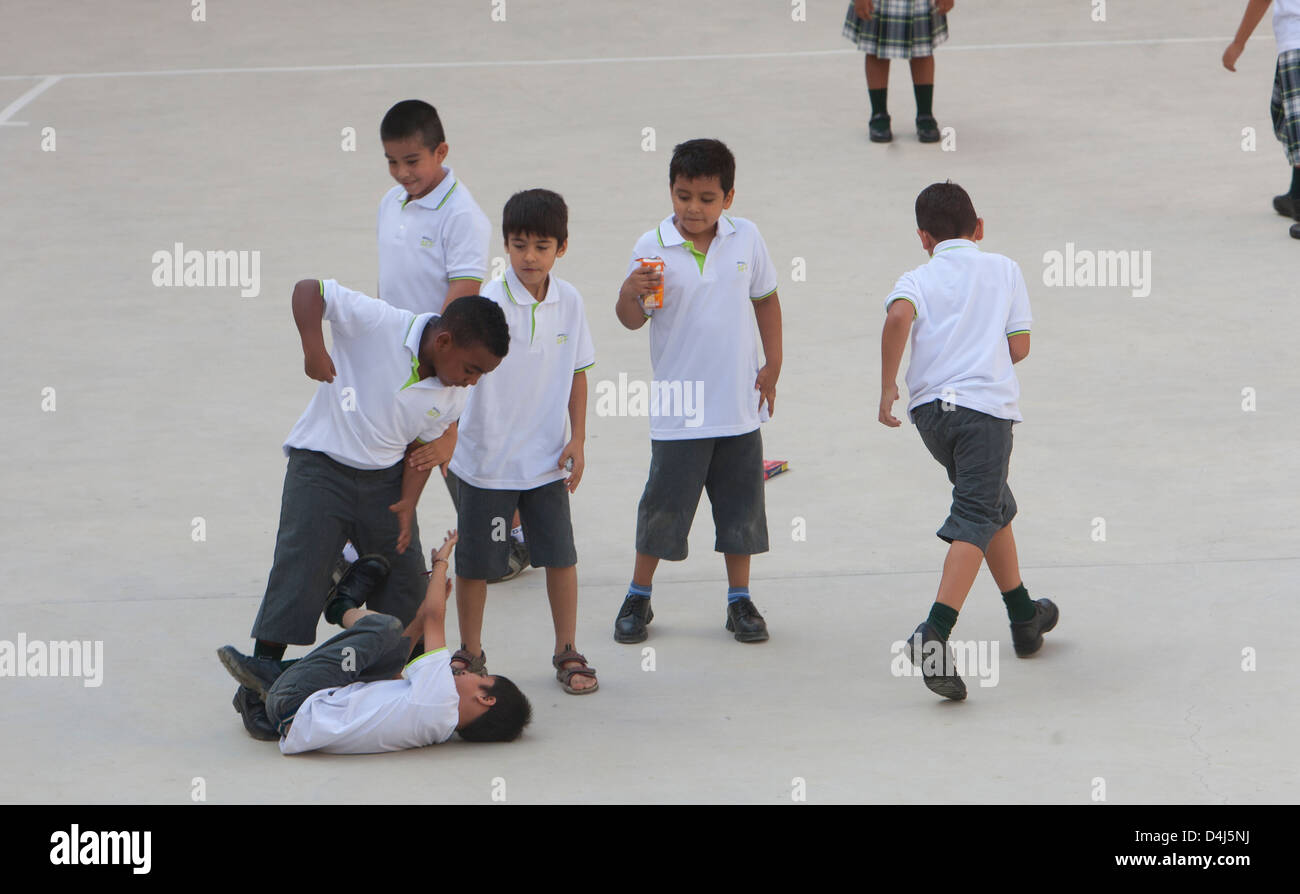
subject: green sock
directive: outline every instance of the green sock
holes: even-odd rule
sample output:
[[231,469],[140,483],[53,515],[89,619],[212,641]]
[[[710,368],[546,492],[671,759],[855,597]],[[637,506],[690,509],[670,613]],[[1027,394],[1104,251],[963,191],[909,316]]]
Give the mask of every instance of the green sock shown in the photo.
[[887,88],[881,88],[877,89],[869,89],[869,98],[873,115],[880,114],[887,114],[886,100]]
[[1015,589],[1001,593],[1006,607],[1009,619],[1014,623],[1020,623],[1032,619],[1036,610],[1035,606],[1022,582]]
[[932,115],[932,104],[934,84],[914,84],[913,86],[917,109],[917,117]]
[[329,624],[339,625],[345,612],[349,609],[359,607],[353,600],[347,597],[338,597],[327,606],[325,614],[325,619]]
[[955,625],[958,617],[958,611],[952,607],[936,602],[932,605],[927,622],[934,627],[944,641],[948,639],[952,629]]

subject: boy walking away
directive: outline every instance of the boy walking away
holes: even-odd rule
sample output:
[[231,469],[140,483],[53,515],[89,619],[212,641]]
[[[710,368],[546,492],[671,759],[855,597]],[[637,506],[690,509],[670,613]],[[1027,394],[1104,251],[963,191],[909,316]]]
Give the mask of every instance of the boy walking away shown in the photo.
[[[424,591],[424,573],[415,506],[430,473],[405,468],[405,455],[437,437],[462,413],[470,386],[498,366],[508,349],[508,328],[498,305],[474,295],[455,300],[443,315],[410,313],[341,286],[334,281],[302,280],[294,289],[291,305],[302,343],[307,376],[322,383],[283,444],[288,459],[275,551],[266,591],[252,630],[256,659],[278,664],[288,644],[311,645],[327,596],[330,572],[344,543],[350,539],[364,554],[358,586],[382,576],[385,580],[370,600],[372,608],[408,623],[418,610]],[[236,694],[235,705],[251,734],[265,734],[263,704],[247,687]],[[332,353],[325,348],[322,321],[329,320],[333,337]]]
[[[634,331],[650,320],[650,348],[653,376],[650,410],[651,465],[637,514],[636,553],[631,584],[615,623],[615,640],[624,644],[646,640],[653,575],[660,560],[680,561],[687,557],[689,533],[702,491],[707,489],[715,523],[715,550],[724,554],[729,588],[725,627],[742,643],[768,640],[767,623],[752,602],[749,590],[750,556],[768,549],[760,423],[771,415],[782,359],[781,319],[776,273],[758,228],[748,220],[725,215],[734,200],[735,159],[720,140],[698,139],[676,145],[668,172],[673,213],[637,241],[615,309],[621,323]],[[662,275],[639,260],[658,256],[662,261]],[[755,320],[765,359],[761,367],[754,332]],[[649,297],[661,289],[662,301]]]
[[[457,600],[461,647],[452,657],[453,666],[485,673],[485,657],[481,637],[488,581],[505,573],[513,541],[506,537],[505,521],[518,511],[534,567],[544,567],[555,632],[552,663],[562,687],[570,694],[586,694],[597,690],[596,672],[576,649],[577,591],[576,554],[568,499],[583,476],[587,390],[586,371],[594,365],[594,352],[580,293],[550,270],[567,249],[567,208],[561,195],[542,189],[532,189],[514,194],[504,206],[502,232],[511,265],[503,277],[484,286],[483,295],[500,306],[510,326],[511,350],[498,369],[473,390],[464,413],[448,479],[458,495]],[[431,467],[424,456],[436,449],[431,445],[413,452],[408,462],[417,469]]]
[[919,140],[926,143],[939,142],[941,134],[932,112],[935,67],[933,49],[947,39],[946,13],[954,7],[954,0],[854,0],[849,5],[842,33],[865,52],[865,72],[872,112],[869,122],[869,137],[872,142],[890,142],[892,138],[891,121],[887,109],[887,92],[891,57],[909,59],[917,109],[916,124]]
[[[1290,225],[1290,236],[1300,240],[1300,0],[1274,0],[1273,24],[1278,52],[1271,103],[1271,114],[1276,136],[1284,146],[1288,162],[1292,167],[1292,177],[1289,191],[1273,198],[1273,206],[1277,212],[1298,222]],[[1226,49],[1222,58],[1223,65],[1230,71],[1235,71],[1235,63],[1244,50],[1247,41],[1268,8],[1269,0],[1249,0],[1234,40]]]
[[922,669],[924,682],[931,691],[955,701],[966,698],[966,686],[955,669],[948,638],[982,563],[986,562],[1007,607],[1015,653],[1024,658],[1037,652],[1060,614],[1048,598],[1031,601],[1021,578],[1011,522],[1018,508],[1007,484],[1013,424],[1022,420],[1018,407],[1019,386],[1012,366],[1029,354],[1031,317],[1025,282],[1017,263],[1001,255],[981,251],[975,243],[983,238],[983,220],[977,217],[969,196],[960,186],[947,181],[924,188],[914,204],[919,238],[932,261],[901,276],[886,300],[887,317],[882,335],[882,385],[878,421],[892,428],[902,424],[891,412],[899,397],[896,376],[910,332],[911,358],[906,377],[909,392],[908,413],[933,457],[946,468],[954,494],[950,515],[936,534],[950,545],[937,595],[928,619],[918,626],[911,639],[911,661]]
[[[449,554],[456,539],[453,530],[432,557],[432,570],[426,593],[414,619],[405,629],[397,617],[350,606],[340,619],[345,630],[282,671],[278,664],[244,656],[229,645],[217,651],[220,661],[235,678],[265,701],[269,722],[278,734],[281,753],[292,754],[316,750],[334,753],[376,753],[444,743],[457,731],[466,741],[510,741],[516,739],[532,715],[529,701],[508,678],[453,672],[445,641],[445,607],[452,586],[446,575]],[[426,652],[411,659],[412,643],[422,639]]]

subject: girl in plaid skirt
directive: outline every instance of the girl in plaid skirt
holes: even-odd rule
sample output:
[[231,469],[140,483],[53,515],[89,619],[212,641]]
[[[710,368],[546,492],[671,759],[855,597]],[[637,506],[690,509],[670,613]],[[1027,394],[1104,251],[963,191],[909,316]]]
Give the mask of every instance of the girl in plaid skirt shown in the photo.
[[[1300,0],[1275,0],[1273,22],[1278,52],[1270,110],[1276,136],[1285,148],[1288,161],[1292,168],[1291,186],[1288,192],[1274,197],[1273,206],[1277,212],[1298,222],[1290,225],[1290,236],[1300,240]],[[1235,71],[1235,63],[1244,50],[1247,41],[1269,7],[1269,0],[1249,0],[1236,36],[1223,54],[1222,63],[1229,71]]]
[[865,52],[865,71],[872,111],[868,127],[872,142],[889,142],[892,138],[886,98],[891,57],[909,59],[917,109],[916,125],[920,142],[939,142],[940,132],[932,111],[934,71],[933,48],[947,39],[946,13],[954,7],[954,0],[854,0],[849,5],[842,33]]

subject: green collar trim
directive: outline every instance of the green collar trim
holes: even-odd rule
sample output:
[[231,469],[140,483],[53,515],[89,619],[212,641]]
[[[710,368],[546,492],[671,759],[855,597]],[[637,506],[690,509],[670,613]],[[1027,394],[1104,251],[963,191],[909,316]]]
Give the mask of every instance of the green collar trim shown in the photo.
[[684,240],[682,244],[687,248],[696,260],[700,273],[703,273],[706,257],[706,255],[696,250],[692,241]]

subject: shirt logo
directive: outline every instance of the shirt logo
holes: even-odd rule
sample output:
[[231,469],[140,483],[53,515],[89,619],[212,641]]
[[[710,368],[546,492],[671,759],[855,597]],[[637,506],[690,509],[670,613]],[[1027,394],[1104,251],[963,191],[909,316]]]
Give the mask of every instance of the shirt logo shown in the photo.
[[421,237],[420,243],[420,247],[425,247],[425,248],[434,246],[433,240],[426,236]]
[[561,333],[557,335],[557,344],[564,344],[567,340],[568,337],[566,333]]
[[431,418],[435,420],[441,416],[441,412],[437,408],[433,408],[428,411],[426,415]]
[[747,269],[747,263],[743,261],[737,261],[737,268],[738,272],[745,272]]

